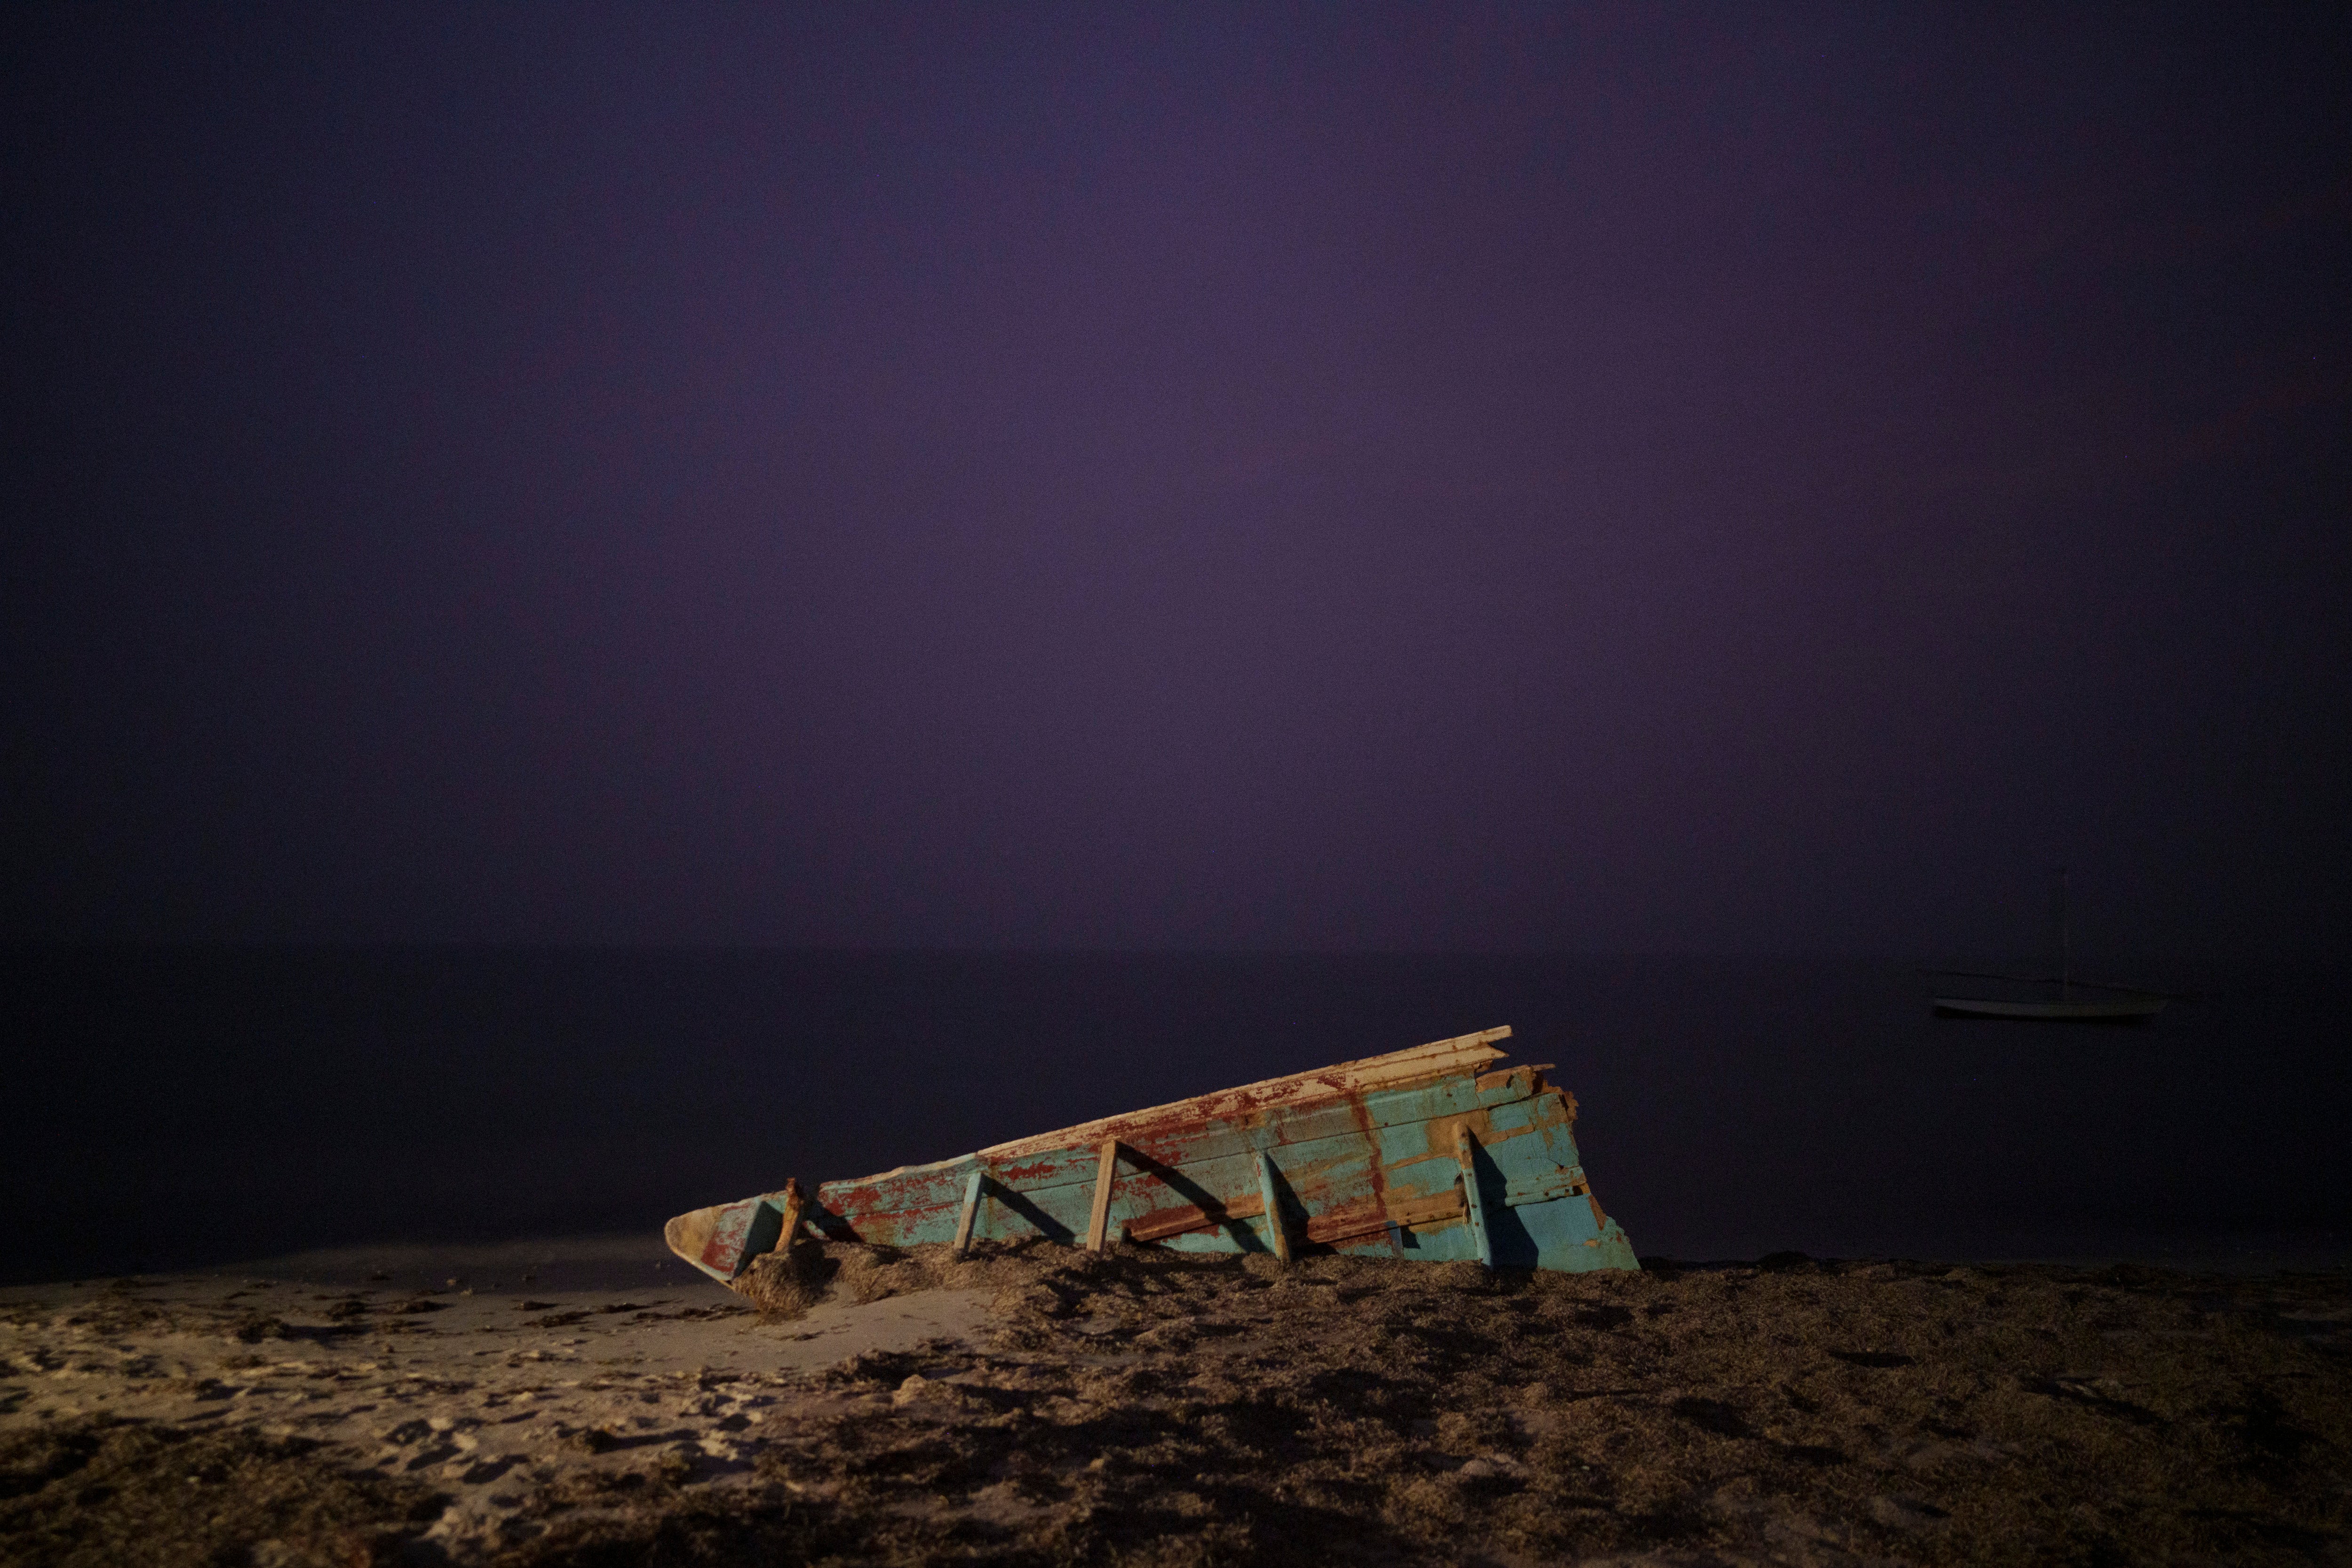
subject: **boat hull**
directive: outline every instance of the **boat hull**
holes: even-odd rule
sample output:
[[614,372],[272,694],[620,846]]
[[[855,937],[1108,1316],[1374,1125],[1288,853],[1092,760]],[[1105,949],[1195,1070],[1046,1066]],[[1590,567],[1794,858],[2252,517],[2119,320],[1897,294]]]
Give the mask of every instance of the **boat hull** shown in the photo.
[[801,1190],[795,1185],[674,1218],[666,1232],[674,1251],[713,1278],[733,1285],[755,1258],[808,1230],[829,1239],[899,1247],[1038,1238],[1098,1247],[1118,1239],[1193,1253],[1340,1252],[1573,1271],[1637,1268],[1630,1242],[1593,1194],[1573,1135],[1577,1102],[1534,1066],[1499,1068],[1501,1028],[1026,1138],[958,1158]]
[[1990,999],[1937,997],[1933,1002],[1934,1012],[1943,1016],[2022,1021],[2095,1023],[2139,1023],[2154,1018],[2166,1006],[2165,997],[2136,997],[2084,1001],[2011,1001]]

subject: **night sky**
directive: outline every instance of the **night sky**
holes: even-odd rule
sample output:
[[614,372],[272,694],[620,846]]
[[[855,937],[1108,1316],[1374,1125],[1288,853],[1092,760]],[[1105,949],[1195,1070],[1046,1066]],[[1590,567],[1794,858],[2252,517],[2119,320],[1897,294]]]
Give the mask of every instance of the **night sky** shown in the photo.
[[2327,956],[2352,925],[2352,70],[2345,8],[1290,7],[12,6],[1,25],[0,929],[17,937],[1108,948],[2020,952],[2042,940],[2048,867],[2074,867],[2078,932],[2095,952]]

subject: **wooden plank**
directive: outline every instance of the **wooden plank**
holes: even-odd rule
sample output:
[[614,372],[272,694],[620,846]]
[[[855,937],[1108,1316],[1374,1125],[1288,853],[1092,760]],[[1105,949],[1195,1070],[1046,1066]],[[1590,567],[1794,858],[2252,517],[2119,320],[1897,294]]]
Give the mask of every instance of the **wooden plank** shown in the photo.
[[1263,1199],[1253,1194],[1216,1205],[1184,1205],[1153,1212],[1128,1222],[1126,1228],[1128,1238],[1136,1242],[1146,1242],[1257,1216],[1263,1212]]
[[[1117,1135],[1129,1152],[1174,1168],[1188,1169],[1223,1159],[1240,1159],[1253,1170],[1257,1151],[1286,1150],[1334,1139],[1361,1141],[1366,1134],[1412,1127],[1449,1116],[1495,1112],[1528,1096],[1524,1081],[1507,1082],[1485,1091],[1478,1090],[1468,1073],[1452,1079],[1286,1110],[1267,1123],[1250,1121],[1178,1122],[1129,1127]],[[1008,1167],[987,1150],[976,1157],[987,1162],[992,1179],[1007,1191],[1033,1194],[1090,1182],[1095,1173],[1089,1158],[1098,1142],[1035,1152]],[[945,1162],[939,1167],[913,1167],[853,1182],[828,1184],[828,1191],[920,1182],[960,1162]],[[1564,1112],[1568,1100],[1556,1090],[1545,1090],[1542,1098],[1557,1100]],[[1427,1157],[1445,1161],[1450,1153],[1442,1146]],[[952,1203],[944,1192],[937,1202]]]
[[1119,1144],[1116,1138],[1107,1138],[1100,1142],[1097,1179],[1086,1245],[1088,1250],[1098,1252],[1104,1250],[1107,1239],[1108,1214],[1116,1175]]
[[1270,1154],[1261,1152],[1259,1158],[1259,1171],[1264,1216],[1269,1242],[1277,1258],[1286,1265],[1291,1261],[1291,1247],[1286,1225],[1278,1202],[1275,1168]]
[[1455,1129],[1455,1150],[1462,1174],[1463,1186],[1469,1221],[1479,1261],[1490,1268],[1493,1265],[1493,1251],[1475,1163],[1476,1141],[1466,1124],[1457,1123]]
[[1122,1235],[1129,1242],[1143,1244],[1207,1227],[1219,1221],[1196,1205],[1160,1211],[1125,1223]]
[[1304,1227],[1307,1241],[1319,1245],[1330,1245],[1387,1229],[1391,1222],[1385,1210],[1377,1205],[1360,1205],[1351,1209],[1308,1217]]
[[1408,1226],[1443,1223],[1461,1219],[1467,1212],[1461,1190],[1457,1187],[1435,1196],[1391,1204],[1388,1208],[1388,1216],[1397,1224]]
[[1551,1171],[1509,1182],[1504,1202],[1509,1206],[1520,1206],[1582,1194],[1584,1179],[1580,1166],[1554,1167]]
[[1108,1118],[982,1149],[980,1157],[995,1163],[1005,1163],[1073,1147],[1087,1146],[1106,1137],[1122,1138],[1132,1128],[1168,1122],[1245,1120],[1282,1109],[1335,1097],[1360,1095],[1418,1079],[1484,1066],[1506,1055],[1492,1043],[1511,1036],[1509,1026],[1501,1026],[1381,1056],[1348,1062]]
[[[1465,1210],[1458,1191],[1436,1197],[1382,1206],[1360,1205],[1343,1211],[1309,1216],[1304,1225],[1305,1240],[1324,1246],[1402,1225],[1425,1224],[1458,1218]],[[1192,1205],[1159,1211],[1128,1222],[1124,1230],[1129,1241],[1145,1243],[1260,1216],[1265,1210],[1263,1196],[1247,1196],[1211,1209]]]
[[975,1168],[968,1179],[952,1247],[955,1253],[961,1254],[969,1250],[980,1206],[984,1179],[984,1173]]

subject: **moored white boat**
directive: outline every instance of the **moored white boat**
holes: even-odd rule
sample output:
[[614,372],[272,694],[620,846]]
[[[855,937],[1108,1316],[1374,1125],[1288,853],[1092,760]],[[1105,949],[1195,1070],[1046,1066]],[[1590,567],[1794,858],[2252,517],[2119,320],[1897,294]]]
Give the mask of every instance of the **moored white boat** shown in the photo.
[[2168,999],[2162,996],[2133,994],[2103,999],[2011,1000],[1987,998],[1935,997],[1933,1010],[1940,1016],[2027,1021],[2129,1023],[2149,1020],[2165,1008]]
[[[2019,1021],[2126,1024],[2151,1021],[2172,998],[2167,994],[2074,978],[2066,869],[2056,868],[2055,916],[2059,945],[2059,973],[2055,976],[2032,976],[1970,971],[1936,970],[1924,973],[2055,988],[2055,996],[1935,996],[1931,1010],[1939,1016]],[[2077,988],[2105,994],[2095,998],[2077,997]]]

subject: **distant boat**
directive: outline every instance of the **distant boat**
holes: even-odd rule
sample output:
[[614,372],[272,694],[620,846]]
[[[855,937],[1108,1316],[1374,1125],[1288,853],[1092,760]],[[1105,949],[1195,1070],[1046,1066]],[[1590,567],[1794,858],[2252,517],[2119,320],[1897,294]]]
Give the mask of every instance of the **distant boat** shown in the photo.
[[[1940,1016],[2038,1021],[2100,1023],[2136,1023],[2149,1020],[2163,1010],[2170,998],[2159,994],[2128,992],[2103,999],[2076,999],[2067,995],[2053,1000],[2010,1000],[1989,998],[1937,996],[1933,1000],[1933,1011]],[[1989,975],[1985,978],[2024,978]]]
[[[1942,970],[1926,972],[1950,977],[1999,980],[2020,984],[2057,987],[2057,996],[2036,999],[1974,996],[1936,996],[1931,1010],[1938,1016],[2001,1020],[2114,1024],[2136,1024],[2149,1021],[2164,1009],[2172,995],[2131,986],[2077,980],[2073,977],[2067,902],[2068,877],[2065,868],[2058,868],[2056,909],[2061,951],[2060,974],[2055,977]],[[2078,988],[2106,994],[2096,998],[2078,998],[2074,994]]]

